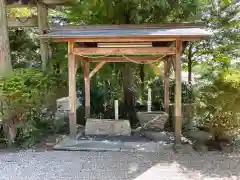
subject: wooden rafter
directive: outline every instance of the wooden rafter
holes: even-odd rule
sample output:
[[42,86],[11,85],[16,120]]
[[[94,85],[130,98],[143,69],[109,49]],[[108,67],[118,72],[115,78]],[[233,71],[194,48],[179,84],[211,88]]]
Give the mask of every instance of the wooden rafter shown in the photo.
[[107,62],[103,61],[98,64],[96,66],[90,73],[89,76],[90,78],[94,76],[94,74],[100,70],[102,66]]
[[121,54],[128,55],[132,55],[137,54],[141,55],[141,54],[145,55],[150,54],[166,54],[171,55],[175,54],[175,48],[171,47],[148,47],[144,48],[142,47],[140,48],[74,48],[74,54],[82,56],[95,55],[123,55]]
[[[88,61],[91,62],[103,62],[101,61],[110,62],[129,62],[129,60],[124,57],[97,57],[99,58],[88,57]],[[148,62],[160,60],[164,60],[166,58],[162,59],[160,58],[163,56],[159,55],[157,56],[155,55],[153,56],[128,56],[128,58],[134,61],[144,62]]]
[[8,18],[8,27],[14,28],[15,27],[37,27],[38,25],[38,20],[37,16],[34,16],[30,17],[21,17],[17,18],[17,17]]

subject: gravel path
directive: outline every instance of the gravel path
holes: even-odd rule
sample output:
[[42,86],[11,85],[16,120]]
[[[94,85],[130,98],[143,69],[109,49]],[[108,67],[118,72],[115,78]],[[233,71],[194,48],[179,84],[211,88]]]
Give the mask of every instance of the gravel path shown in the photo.
[[115,152],[78,152],[56,151],[52,151],[34,152],[30,150],[14,153],[0,152],[0,180],[82,180],[161,180],[176,179],[182,180],[189,179],[204,179],[208,180],[213,179],[240,179],[240,156],[231,156],[221,155],[218,153],[214,153],[203,155],[202,156],[195,152],[184,154],[178,153],[178,154],[168,151],[159,154],[153,153],[137,153]]

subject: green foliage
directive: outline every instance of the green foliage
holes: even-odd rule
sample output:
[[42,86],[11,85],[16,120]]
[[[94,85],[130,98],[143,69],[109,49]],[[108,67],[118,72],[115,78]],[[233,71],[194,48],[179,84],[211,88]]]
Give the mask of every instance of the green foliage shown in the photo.
[[40,70],[34,69],[17,69],[9,76],[0,79],[1,105],[2,112],[1,117],[6,124],[11,125],[13,124],[18,125],[18,131],[17,140],[22,143],[28,140],[35,142],[36,135],[40,135],[40,131],[41,132],[45,131],[45,133],[50,132],[49,128],[53,131],[52,121],[53,119],[53,113],[56,109],[56,99],[66,94],[60,91],[66,87],[66,81],[62,80],[61,74],[47,73]]
[[[82,0],[77,4],[70,8],[68,15],[73,23],[82,24],[119,24],[142,23],[152,23],[175,22],[179,22],[186,21],[190,19],[194,19],[198,9],[199,1],[197,0],[182,1],[178,0],[152,0],[148,1],[138,0],[102,0],[98,1],[94,0]],[[81,14],[77,13],[81,11]]]
[[20,68],[33,67],[33,66],[37,67],[41,66],[40,55],[39,56],[38,44],[36,40],[37,36],[36,30],[16,28],[14,29],[10,29],[9,31],[10,45],[11,53],[11,57],[13,68]]
[[[164,100],[164,84],[162,79],[156,79],[158,80],[153,81],[151,86],[153,95],[152,96],[152,100],[155,104],[156,103],[158,102],[160,106],[158,106],[163,108]],[[184,82],[182,82],[182,103],[193,103],[194,101],[193,91],[193,87],[190,85]],[[170,103],[174,103],[175,95],[175,80],[172,80],[171,78],[170,82],[169,93],[169,97]],[[146,98],[144,99],[147,99],[147,95]]]
[[193,62],[193,65],[198,64],[206,63],[208,65],[215,66],[220,68],[230,64],[229,63],[233,60],[237,60],[239,57],[239,45],[240,35],[239,31],[240,25],[240,21],[239,17],[240,7],[239,3],[236,1],[229,1],[221,0],[217,2],[219,3],[215,3],[215,1],[207,1],[200,6],[202,13],[201,17],[199,20],[205,24],[206,28],[213,32],[213,36],[208,40],[194,42],[194,44],[190,43],[186,49],[185,54],[186,56],[191,58]]
[[240,93],[239,89],[240,85],[240,71],[233,69],[226,69],[224,72],[218,73],[218,75],[206,85],[201,87],[198,102],[199,107],[198,108],[198,114],[201,118],[200,120],[200,124],[209,128],[216,137],[224,135],[231,135],[235,134],[240,133],[240,121],[239,117],[240,109],[239,110],[240,102]]

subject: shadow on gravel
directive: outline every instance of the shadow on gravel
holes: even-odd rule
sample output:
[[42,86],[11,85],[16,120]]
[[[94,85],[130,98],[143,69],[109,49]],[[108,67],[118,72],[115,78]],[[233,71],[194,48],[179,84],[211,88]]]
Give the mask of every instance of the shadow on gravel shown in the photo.
[[240,155],[235,155],[225,154],[218,152],[209,152],[205,154],[200,154],[195,151],[188,151],[190,152],[178,153],[173,152],[159,153],[158,156],[158,162],[157,160],[153,163],[151,167],[143,171],[143,169],[136,175],[130,180],[140,180],[171,179],[214,179],[240,179]]

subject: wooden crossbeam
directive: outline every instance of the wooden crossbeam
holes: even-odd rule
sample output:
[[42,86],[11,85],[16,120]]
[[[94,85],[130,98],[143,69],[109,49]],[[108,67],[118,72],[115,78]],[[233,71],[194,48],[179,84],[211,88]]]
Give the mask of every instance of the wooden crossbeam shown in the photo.
[[38,21],[37,16],[34,16],[30,17],[16,17],[8,18],[8,27],[14,28],[15,27],[37,27],[38,25]]
[[36,5],[32,4],[24,4],[15,3],[11,4],[7,4],[7,8],[29,8],[36,7]]
[[[89,56],[88,61],[93,62],[103,62],[101,61],[110,62],[129,62],[129,60],[124,57],[100,57],[96,58],[90,57]],[[164,56],[164,59],[161,59],[162,56],[160,55],[156,56],[156,55],[153,56],[128,56],[128,58],[134,61],[145,62],[147,62],[159,60],[164,60],[165,58]]]
[[98,42],[97,47],[102,47],[106,48],[106,47],[110,48],[114,48],[127,47],[131,48],[136,47],[152,47],[152,42],[137,42],[139,43],[133,42],[134,43],[128,42],[121,42],[119,43],[99,43]]
[[98,64],[96,66],[90,73],[89,75],[91,79],[92,76],[93,77],[94,74],[100,70],[102,66],[107,62],[103,61]]
[[67,0],[43,0],[43,3],[49,5],[67,5],[67,2],[69,5],[69,1]]
[[[70,5],[69,1],[67,0],[42,0],[43,3],[49,5],[62,5],[66,6]],[[18,3],[8,4],[7,5],[8,8],[15,8],[30,7],[36,7],[36,2],[35,4],[33,0],[32,4],[31,2],[27,4],[22,4],[20,0]]]
[[145,55],[158,54],[163,54],[174,55],[175,53],[175,48],[173,47],[138,47],[136,48],[74,48],[74,54],[82,56],[95,55],[123,55],[121,54],[128,55],[132,55],[136,54],[141,55],[141,54]]

